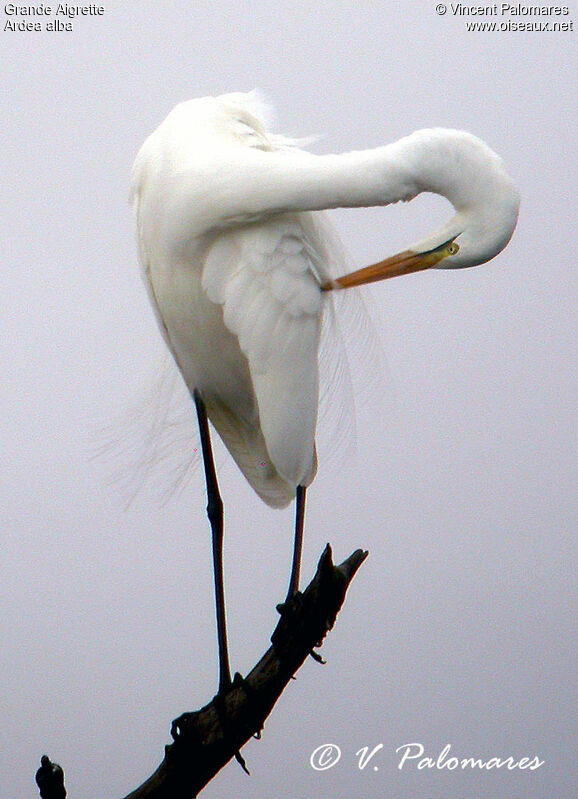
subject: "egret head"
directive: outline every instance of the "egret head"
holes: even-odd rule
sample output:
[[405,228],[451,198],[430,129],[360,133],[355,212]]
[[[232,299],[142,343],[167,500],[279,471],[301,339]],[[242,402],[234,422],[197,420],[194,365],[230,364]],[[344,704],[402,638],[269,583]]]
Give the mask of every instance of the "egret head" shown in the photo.
[[405,163],[404,185],[410,186],[408,200],[425,191],[440,194],[451,202],[456,212],[446,225],[435,233],[391,257],[326,284],[322,288],[343,288],[431,268],[454,269],[479,265],[491,260],[507,245],[516,226],[520,202],[520,196],[502,161],[484,142],[472,135],[461,131],[437,129],[419,131],[392,146],[398,148],[394,158]]
[[520,202],[520,195],[515,185],[504,169],[501,161],[492,153],[498,162],[493,164],[494,169],[486,173],[488,178],[487,184],[472,191],[467,203],[459,209],[448,225],[431,239],[423,241],[411,248],[427,257],[426,252],[439,252],[440,258],[433,266],[444,269],[450,269],[474,266],[488,262],[501,252],[509,242],[516,226]]

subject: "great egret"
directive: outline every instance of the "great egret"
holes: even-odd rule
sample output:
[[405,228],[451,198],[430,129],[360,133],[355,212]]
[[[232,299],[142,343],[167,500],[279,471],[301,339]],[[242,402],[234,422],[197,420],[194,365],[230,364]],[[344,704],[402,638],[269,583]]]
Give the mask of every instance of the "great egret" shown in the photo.
[[[219,691],[226,690],[230,680],[226,635],[222,564],[222,509],[211,452],[207,415],[250,485],[269,506],[283,508],[296,496],[295,544],[288,597],[298,589],[306,489],[316,473],[315,437],[318,399],[318,347],[325,292],[432,267],[458,268],[482,264],[497,255],[508,243],[518,218],[519,194],[498,156],[482,140],[462,131],[441,129],[421,130],[394,143],[371,150],[318,156],[267,130],[261,105],[253,93],[195,99],[177,105],[142,145],[133,167],[132,194],[137,213],[139,254],[149,295],[163,336],[194,399],[198,415],[207,484],[208,513],[212,528],[220,670]],[[410,199],[423,192],[434,192],[449,199],[457,212],[440,231],[395,256],[337,279],[331,278],[328,251],[317,211],[339,207],[381,206]]]

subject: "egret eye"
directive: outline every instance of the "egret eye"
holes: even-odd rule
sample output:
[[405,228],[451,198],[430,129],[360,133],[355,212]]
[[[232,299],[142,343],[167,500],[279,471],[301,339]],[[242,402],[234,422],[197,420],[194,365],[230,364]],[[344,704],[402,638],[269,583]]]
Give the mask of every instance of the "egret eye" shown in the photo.
[[454,255],[458,253],[459,249],[460,249],[458,244],[454,242],[453,242],[449,245],[448,250],[448,255]]

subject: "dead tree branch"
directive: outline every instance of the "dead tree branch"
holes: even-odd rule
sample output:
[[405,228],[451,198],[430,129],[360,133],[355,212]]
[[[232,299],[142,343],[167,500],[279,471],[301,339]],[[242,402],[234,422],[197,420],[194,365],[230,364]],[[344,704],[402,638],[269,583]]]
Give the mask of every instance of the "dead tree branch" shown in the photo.
[[[217,696],[200,710],[183,714],[173,722],[171,732],[174,742],[165,747],[165,757],[155,772],[139,787],[124,799],[193,799],[230,759],[236,757],[245,766],[239,751],[252,736],[259,736],[265,721],[289,681],[310,654],[320,660],[314,648],[320,646],[326,634],[332,627],[343,603],[348,586],[368,553],[358,549],[339,566],[333,565],[331,547],[327,545],[319,561],[316,574],[303,594],[298,594],[289,602],[278,607],[281,617],[271,637],[272,645],[244,679],[237,673],[227,694]],[[44,756],[36,778],[42,799],[66,799],[62,769]]]

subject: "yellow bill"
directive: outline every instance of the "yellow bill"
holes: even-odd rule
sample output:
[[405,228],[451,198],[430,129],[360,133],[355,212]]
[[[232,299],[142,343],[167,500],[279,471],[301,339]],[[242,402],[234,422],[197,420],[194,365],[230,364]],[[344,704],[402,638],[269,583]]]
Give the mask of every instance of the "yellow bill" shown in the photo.
[[452,239],[439,246],[428,251],[420,253],[409,250],[403,251],[391,257],[379,262],[352,272],[334,280],[328,280],[321,284],[321,290],[325,291],[348,288],[382,280],[431,268],[447,257],[456,254],[459,250],[458,244]]

